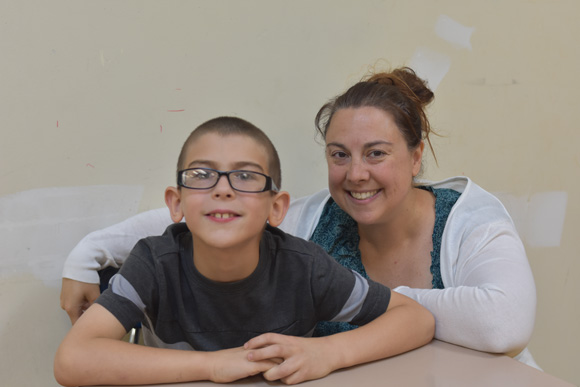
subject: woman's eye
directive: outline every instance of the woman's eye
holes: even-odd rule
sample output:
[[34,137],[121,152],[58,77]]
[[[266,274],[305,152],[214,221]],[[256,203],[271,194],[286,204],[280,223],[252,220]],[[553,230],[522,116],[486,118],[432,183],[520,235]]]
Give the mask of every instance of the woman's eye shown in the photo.
[[331,157],[339,159],[343,159],[347,157],[347,154],[345,152],[341,151],[331,152]]
[[385,152],[381,150],[374,150],[370,152],[369,153],[367,157],[377,159],[375,158],[380,158],[386,155],[386,152]]

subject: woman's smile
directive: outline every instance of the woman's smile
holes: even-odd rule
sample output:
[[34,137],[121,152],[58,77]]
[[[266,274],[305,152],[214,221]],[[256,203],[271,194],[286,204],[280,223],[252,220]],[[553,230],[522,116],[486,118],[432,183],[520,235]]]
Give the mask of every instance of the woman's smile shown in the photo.
[[358,200],[364,200],[375,196],[379,191],[380,190],[373,190],[371,191],[361,192],[349,191],[350,196]]

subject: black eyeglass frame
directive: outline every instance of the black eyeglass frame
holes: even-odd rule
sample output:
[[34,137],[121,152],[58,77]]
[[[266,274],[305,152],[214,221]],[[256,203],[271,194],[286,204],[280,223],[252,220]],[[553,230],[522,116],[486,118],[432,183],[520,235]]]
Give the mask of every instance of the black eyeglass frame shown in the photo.
[[[184,188],[198,190],[205,190],[213,188],[218,184],[222,176],[226,176],[227,180],[229,184],[232,189],[239,192],[250,193],[259,193],[268,191],[279,192],[278,188],[271,177],[265,174],[259,172],[247,170],[240,170],[222,171],[210,168],[188,168],[177,172],[177,185]],[[261,190],[257,191],[253,191],[241,190],[234,187],[230,179],[230,174],[237,172],[243,172],[261,175],[266,178],[265,187]],[[192,170],[199,170],[215,172],[218,176],[214,184],[208,187],[200,188],[191,187],[187,186],[183,183],[183,173]]]

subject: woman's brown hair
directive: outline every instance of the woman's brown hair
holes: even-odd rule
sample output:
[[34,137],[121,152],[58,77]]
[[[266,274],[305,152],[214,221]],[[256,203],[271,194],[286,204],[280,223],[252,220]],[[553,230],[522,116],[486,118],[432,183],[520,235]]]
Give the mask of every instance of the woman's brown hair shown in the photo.
[[409,149],[414,149],[420,144],[422,140],[426,140],[433,153],[433,149],[429,137],[432,132],[425,110],[426,106],[434,100],[434,94],[428,87],[425,81],[419,78],[411,68],[403,67],[389,72],[382,72],[369,75],[351,87],[344,93],[332,99],[323,106],[316,115],[315,124],[320,135],[325,138],[329,126],[333,116],[338,110],[350,108],[371,107],[380,109],[392,115],[396,124],[406,140]]

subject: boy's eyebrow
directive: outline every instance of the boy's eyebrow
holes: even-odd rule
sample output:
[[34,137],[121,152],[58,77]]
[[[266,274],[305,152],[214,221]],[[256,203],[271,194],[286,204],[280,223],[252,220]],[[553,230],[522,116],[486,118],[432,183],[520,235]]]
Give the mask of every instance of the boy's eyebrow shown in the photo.
[[[265,172],[264,168],[259,164],[254,162],[248,161],[240,161],[234,163],[231,170],[236,170],[250,168],[255,168],[261,172]],[[192,168],[196,166],[199,167],[206,167],[214,169],[218,169],[216,161],[204,160],[193,160],[188,166],[187,168]]]

